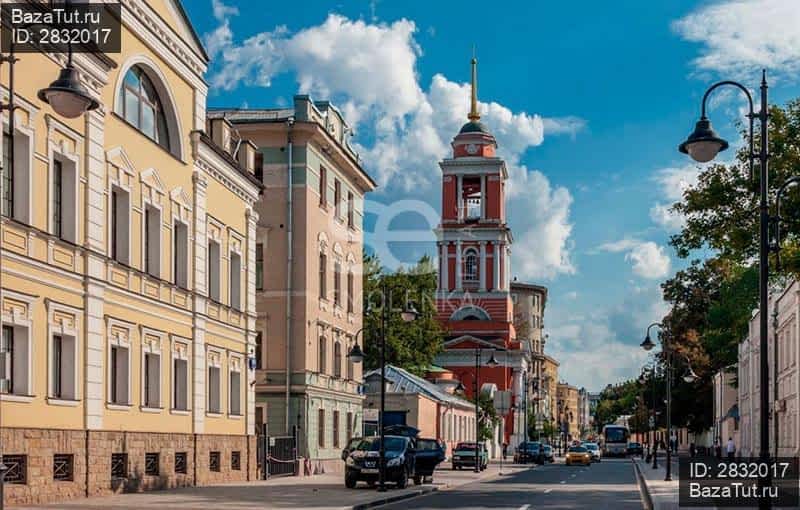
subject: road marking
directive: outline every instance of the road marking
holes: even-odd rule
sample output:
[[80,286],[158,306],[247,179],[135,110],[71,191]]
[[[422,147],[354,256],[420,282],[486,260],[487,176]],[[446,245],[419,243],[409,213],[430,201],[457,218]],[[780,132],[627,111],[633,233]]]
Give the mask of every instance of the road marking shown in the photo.
[[562,484],[565,484],[566,482],[567,481],[563,480],[558,483]]
[[530,504],[525,504],[518,509],[521,510],[529,510],[530,506]]
[[550,493],[552,490],[552,488],[547,488],[549,489],[545,489],[544,492],[546,494]]
[[571,474],[570,477],[570,478],[574,478],[576,475],[575,474]]

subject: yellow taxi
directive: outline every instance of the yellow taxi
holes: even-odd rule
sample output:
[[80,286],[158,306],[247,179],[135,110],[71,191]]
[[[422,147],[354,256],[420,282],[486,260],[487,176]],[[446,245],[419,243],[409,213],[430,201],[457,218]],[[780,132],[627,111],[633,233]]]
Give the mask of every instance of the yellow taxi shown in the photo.
[[586,448],[582,446],[571,446],[566,454],[565,461],[566,465],[580,464],[585,465],[591,465],[591,452]]

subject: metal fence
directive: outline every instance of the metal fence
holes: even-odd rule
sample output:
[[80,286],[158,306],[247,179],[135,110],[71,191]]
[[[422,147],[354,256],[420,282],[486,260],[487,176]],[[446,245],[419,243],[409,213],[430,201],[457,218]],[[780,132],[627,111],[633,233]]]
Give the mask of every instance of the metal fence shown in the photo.
[[265,427],[257,437],[257,453],[258,467],[262,479],[275,476],[289,476],[296,475],[297,461],[297,455],[296,438],[293,436],[269,436]]

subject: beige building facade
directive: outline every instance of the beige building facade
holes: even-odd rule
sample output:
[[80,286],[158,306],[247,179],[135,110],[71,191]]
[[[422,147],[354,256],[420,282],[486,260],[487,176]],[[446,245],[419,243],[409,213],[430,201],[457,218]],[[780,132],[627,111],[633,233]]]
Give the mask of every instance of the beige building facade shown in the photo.
[[[207,57],[179,3],[171,0],[124,0],[121,12],[122,53],[105,55],[75,53],[73,61],[88,92],[101,106],[72,120],[60,116],[36,95],[59,74],[67,55],[22,53],[15,67],[15,110],[12,122],[3,114],[3,206],[0,245],[2,261],[2,341],[0,361],[0,432],[3,460],[7,467],[5,501],[11,504],[31,504],[117,492],[255,478],[254,394],[248,360],[255,351],[255,255],[257,215],[254,209],[261,188],[253,174],[253,153],[243,149],[234,156],[207,132],[205,114]],[[6,103],[9,98],[8,65],[3,65],[0,90]]]
[[559,430],[563,436],[565,432],[567,441],[578,440],[581,438],[579,423],[579,389],[576,387],[564,382],[559,382],[557,388],[557,423],[560,424]]
[[257,149],[259,173],[266,189],[256,207],[259,217],[256,250],[264,259],[256,281],[258,348],[256,378],[256,422],[266,424],[269,436],[296,435],[299,455],[310,460],[310,473],[342,470],[341,449],[350,437],[361,433],[363,396],[360,392],[362,365],[351,362],[346,356],[357,340],[362,346],[362,272],[364,195],[376,188],[349,142],[351,130],[337,108],[325,101],[313,101],[309,96],[298,95],[291,108],[266,110],[213,110],[211,117],[228,123],[237,135],[253,141]]

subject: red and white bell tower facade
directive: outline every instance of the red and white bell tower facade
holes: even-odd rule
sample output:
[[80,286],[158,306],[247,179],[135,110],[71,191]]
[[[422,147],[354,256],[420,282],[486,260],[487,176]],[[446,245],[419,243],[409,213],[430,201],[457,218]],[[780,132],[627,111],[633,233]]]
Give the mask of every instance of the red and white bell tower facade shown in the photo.
[[[505,162],[496,155],[497,141],[482,122],[477,109],[476,60],[472,59],[471,110],[466,123],[452,141],[453,156],[440,162],[442,173],[442,205],[441,222],[435,231],[439,258],[439,280],[437,296],[438,317],[446,333],[444,350],[436,359],[437,364],[453,372],[463,385],[468,396],[473,397],[476,378],[476,352],[480,349],[477,374],[479,391],[486,392],[512,390],[513,399],[518,404],[523,400],[522,373],[527,370],[529,361],[517,341],[513,323],[513,305],[510,290],[510,262],[512,235],[506,221],[505,187],[508,176]],[[495,449],[505,441],[511,448],[523,440],[524,419],[512,409],[506,415],[496,437]],[[492,357],[500,364],[493,366],[486,365]],[[473,431],[465,439],[470,440],[475,436]]]

